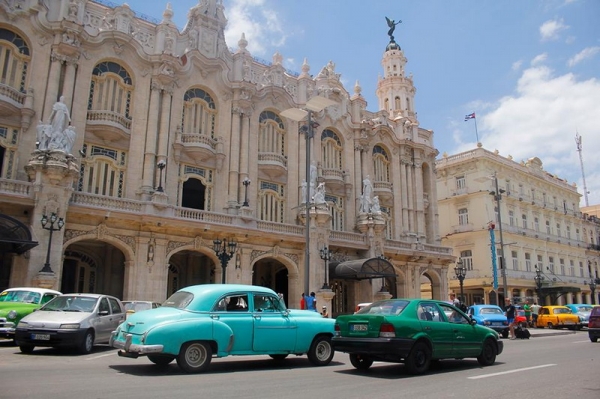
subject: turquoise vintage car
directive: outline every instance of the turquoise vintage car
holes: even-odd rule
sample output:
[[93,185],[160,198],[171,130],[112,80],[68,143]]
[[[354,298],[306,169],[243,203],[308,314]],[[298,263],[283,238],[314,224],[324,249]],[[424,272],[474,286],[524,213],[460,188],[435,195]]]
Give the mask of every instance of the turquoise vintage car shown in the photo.
[[186,287],[176,292],[163,303],[161,307],[133,314],[113,332],[110,345],[118,349],[119,356],[135,358],[145,356],[156,365],[165,365],[175,360],[181,369],[191,374],[207,370],[213,357],[224,357],[234,355],[268,355],[277,360],[282,360],[289,355],[307,355],[312,365],[321,366],[329,364],[335,355],[330,342],[334,332],[334,320],[322,317],[318,312],[287,309],[284,302],[270,289],[258,286],[225,284],[210,284]]
[[41,288],[30,287],[9,288],[0,293],[0,337],[14,339],[15,333],[15,329],[20,320],[41,306],[57,296],[62,294],[58,291]]
[[495,363],[496,356],[502,353],[503,345],[496,331],[480,325],[457,308],[445,302],[425,299],[391,299],[373,303],[352,315],[337,316],[335,328],[336,334],[332,340],[333,350],[349,353],[351,365],[360,370],[367,370],[375,361],[403,363],[410,374],[425,374],[433,360],[450,359],[477,358],[480,365],[487,366]]

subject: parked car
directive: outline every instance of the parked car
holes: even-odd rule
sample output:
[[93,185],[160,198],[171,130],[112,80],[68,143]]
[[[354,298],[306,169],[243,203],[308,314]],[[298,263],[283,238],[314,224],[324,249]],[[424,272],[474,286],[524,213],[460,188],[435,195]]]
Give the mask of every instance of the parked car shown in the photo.
[[122,301],[124,307],[127,315],[127,317],[131,314],[142,311],[157,308],[161,306],[161,304],[156,302],[148,301]]
[[112,296],[97,294],[67,294],[56,297],[37,311],[23,318],[17,326],[15,340],[22,353],[31,353],[36,346],[45,347],[74,347],[84,354],[91,352],[95,344],[109,342],[112,331],[125,320],[125,310],[120,300]]
[[525,328],[528,327],[527,319],[525,315],[525,311],[521,308],[517,308],[517,309],[514,322],[515,326],[515,327],[520,326]]
[[[503,344],[496,331],[478,324],[454,306],[442,301],[423,299],[390,299],[372,303],[355,314],[338,316],[335,322],[335,335],[331,341],[335,351],[348,353],[352,365],[359,370],[367,370],[375,361],[404,363],[407,370],[413,374],[425,374],[433,360],[464,358],[476,358],[481,365],[488,366],[494,364],[497,356],[503,352]],[[446,311],[450,313],[450,317],[446,316]]]
[[20,320],[57,296],[62,294],[58,291],[40,288],[21,287],[7,289],[0,293],[0,337],[14,339],[15,333],[15,329]]
[[547,327],[550,328],[562,328],[566,327],[573,330],[576,329],[579,322],[579,317],[571,312],[569,308],[565,306],[542,306],[539,311],[536,327],[541,328]]
[[195,373],[207,370],[213,356],[218,358],[234,355],[267,355],[276,360],[283,360],[289,355],[307,355],[312,365],[321,366],[329,364],[334,355],[330,342],[334,332],[334,320],[322,317],[317,311],[287,309],[283,300],[273,291],[265,287],[229,284],[208,284],[186,287],[176,292],[163,303],[161,307],[133,314],[113,332],[110,344],[119,350],[119,356],[134,358],[145,356],[156,365],[166,365],[176,359],[178,366],[187,373]]
[[473,305],[468,308],[467,313],[473,319],[477,322],[477,324],[491,328],[501,334],[503,338],[507,338],[509,334],[509,330],[507,318],[504,314],[504,310],[498,306],[494,305]]
[[594,306],[590,314],[588,328],[588,334],[591,342],[597,342],[598,338],[600,338],[600,306]]
[[581,329],[583,327],[588,327],[589,319],[593,306],[588,304],[568,304],[564,306],[566,306],[575,314],[579,317],[578,329]]

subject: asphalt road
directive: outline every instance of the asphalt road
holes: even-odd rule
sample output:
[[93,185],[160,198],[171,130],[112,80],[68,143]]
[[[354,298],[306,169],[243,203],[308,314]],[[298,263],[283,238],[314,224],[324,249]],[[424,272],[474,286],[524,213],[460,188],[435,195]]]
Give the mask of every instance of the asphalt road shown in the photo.
[[332,363],[325,367],[312,367],[305,357],[291,357],[281,362],[259,356],[213,359],[209,372],[190,376],[180,371],[175,362],[161,369],[144,358],[135,359],[119,358],[114,349],[104,346],[96,347],[92,354],[82,355],[37,347],[32,355],[21,354],[18,348],[0,341],[0,398],[51,398],[71,399],[128,398],[259,398],[263,399],[328,398],[478,398],[559,398],[600,399],[600,343],[590,343],[586,330],[575,333],[558,335],[537,335],[528,340],[505,340],[505,352],[499,356],[495,365],[483,368],[474,359],[442,361],[439,366],[423,376],[409,376],[400,364],[375,363],[368,372],[359,372],[352,367],[346,354],[336,353]]

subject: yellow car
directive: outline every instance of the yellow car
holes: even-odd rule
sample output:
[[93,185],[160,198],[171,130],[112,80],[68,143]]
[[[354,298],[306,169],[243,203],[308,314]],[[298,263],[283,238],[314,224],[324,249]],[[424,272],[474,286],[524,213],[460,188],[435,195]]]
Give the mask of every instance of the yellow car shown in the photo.
[[542,328],[546,327],[551,328],[562,328],[566,327],[573,330],[576,329],[579,322],[579,317],[573,313],[567,306],[542,306],[539,311],[536,328]]

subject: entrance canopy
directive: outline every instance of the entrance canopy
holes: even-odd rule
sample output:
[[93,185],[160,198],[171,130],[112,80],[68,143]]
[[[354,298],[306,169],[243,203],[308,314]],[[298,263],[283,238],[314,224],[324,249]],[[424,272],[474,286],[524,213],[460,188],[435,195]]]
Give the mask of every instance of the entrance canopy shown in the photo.
[[370,259],[363,259],[346,261],[335,265],[331,265],[334,270],[330,278],[359,280],[380,278],[391,277],[395,278],[396,276],[393,266],[389,261],[379,258],[372,258]]
[[18,220],[6,215],[0,214],[0,252],[22,254],[38,245],[38,242],[32,240],[31,233],[28,227]]

